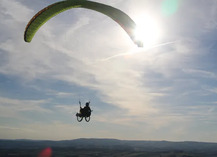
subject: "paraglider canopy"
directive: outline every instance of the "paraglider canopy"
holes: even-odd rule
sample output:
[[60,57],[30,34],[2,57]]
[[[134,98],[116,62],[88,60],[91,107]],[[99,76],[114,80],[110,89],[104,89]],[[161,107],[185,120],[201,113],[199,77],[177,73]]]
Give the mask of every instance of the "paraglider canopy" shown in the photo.
[[134,29],[136,28],[136,24],[135,23],[127,14],[120,10],[111,6],[96,2],[84,0],[64,0],[66,1],[61,1],[50,5],[40,11],[34,16],[32,18],[27,25],[24,34],[24,40],[27,42],[31,42],[35,34],[41,26],[45,23],[51,18],[62,12],[72,8],[84,8],[94,10],[108,16],[119,24],[126,32],[132,40],[137,46],[142,47],[143,45],[142,41],[137,40],[135,36]]

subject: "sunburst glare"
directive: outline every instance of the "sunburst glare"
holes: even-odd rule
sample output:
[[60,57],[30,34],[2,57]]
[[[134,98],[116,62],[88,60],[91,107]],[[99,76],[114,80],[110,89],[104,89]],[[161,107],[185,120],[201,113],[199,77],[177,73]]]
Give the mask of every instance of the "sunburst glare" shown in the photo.
[[135,19],[137,26],[134,32],[135,34],[135,39],[143,43],[143,48],[147,49],[148,48],[152,47],[153,45],[158,43],[160,38],[161,38],[162,34],[162,29],[158,21],[154,18],[148,15],[140,15],[142,16],[137,16]]

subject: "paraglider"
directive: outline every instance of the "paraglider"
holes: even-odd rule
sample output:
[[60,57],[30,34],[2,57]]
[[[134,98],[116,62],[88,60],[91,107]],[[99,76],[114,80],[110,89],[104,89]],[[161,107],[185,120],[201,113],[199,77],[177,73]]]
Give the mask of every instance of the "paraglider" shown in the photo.
[[81,122],[83,119],[84,117],[87,123],[88,121],[89,123],[91,114],[92,111],[89,106],[90,102],[91,101],[87,102],[86,103],[84,108],[81,107],[81,103],[79,100],[80,108],[80,112],[78,113],[76,113],[76,115],[78,122]]
[[72,8],[84,8],[94,10],[108,16],[119,24],[127,33],[132,40],[137,46],[142,47],[143,43],[135,38],[134,29],[135,31],[136,25],[135,23],[127,14],[120,10],[111,6],[96,2],[84,0],[66,0],[64,1],[57,2],[48,6],[37,13],[29,22],[26,27],[24,34],[24,40],[27,42],[31,42],[35,34],[41,26],[53,17],[62,12],[68,10]]

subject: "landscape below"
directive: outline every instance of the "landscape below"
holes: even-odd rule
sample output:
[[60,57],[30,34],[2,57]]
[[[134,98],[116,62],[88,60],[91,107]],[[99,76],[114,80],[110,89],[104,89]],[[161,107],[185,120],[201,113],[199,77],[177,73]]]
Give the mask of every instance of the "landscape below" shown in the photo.
[[25,157],[40,157],[40,154],[49,151],[47,156],[58,157],[75,157],[77,156],[82,157],[86,156],[91,157],[103,156],[101,157],[116,157],[120,156],[129,157],[143,157],[141,156],[150,157],[217,157],[217,143],[195,142],[188,142],[190,141],[182,142],[156,141],[130,141],[126,140],[106,139],[77,139],[73,140],[54,141],[42,140],[0,140],[0,157],[16,157],[20,156]]

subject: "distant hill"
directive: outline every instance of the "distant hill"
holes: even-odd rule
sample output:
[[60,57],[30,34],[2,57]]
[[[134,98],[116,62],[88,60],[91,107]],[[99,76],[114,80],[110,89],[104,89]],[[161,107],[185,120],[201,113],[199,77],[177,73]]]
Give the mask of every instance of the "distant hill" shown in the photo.
[[[7,153],[4,151],[17,150],[40,150],[44,148],[50,147],[54,150],[77,150],[73,152],[80,150],[84,150],[88,151],[92,150],[96,151],[97,150],[103,153],[102,149],[103,150],[114,152],[130,152],[135,154],[139,152],[160,153],[164,153],[175,152],[181,154],[185,157],[191,156],[190,154],[198,153],[196,156],[217,157],[217,143],[195,142],[180,142],[158,141],[130,141],[126,140],[106,139],[77,139],[73,140],[52,141],[46,140],[0,140],[0,157],[2,152]],[[181,155],[177,155],[177,157],[182,157]],[[163,155],[160,156],[164,157]]]
[[88,139],[82,138],[84,139],[66,140],[59,141],[43,140],[21,140],[23,139],[17,140],[0,140],[0,148],[22,148],[43,147],[65,147],[86,148],[105,148],[103,147],[115,149],[125,148],[127,148],[146,151],[157,150],[161,151],[164,150],[186,150],[190,151],[191,150],[198,151],[207,150],[211,150],[215,149],[217,152],[217,143],[195,142],[180,142],[158,141],[131,141],[127,140],[107,139]]

